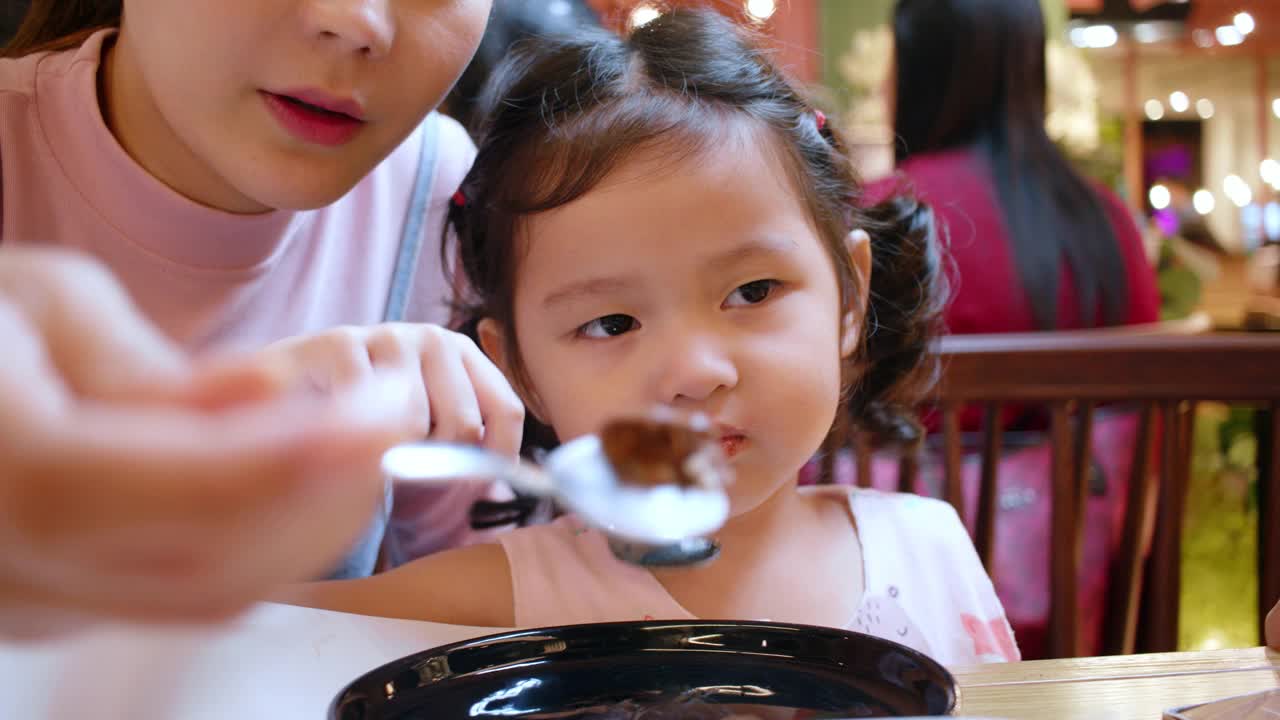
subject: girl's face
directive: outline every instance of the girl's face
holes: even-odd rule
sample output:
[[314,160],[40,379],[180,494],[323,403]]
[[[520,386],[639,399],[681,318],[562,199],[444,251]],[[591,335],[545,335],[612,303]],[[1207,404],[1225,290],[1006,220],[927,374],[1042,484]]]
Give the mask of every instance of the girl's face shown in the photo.
[[[854,350],[861,318],[843,312],[834,264],[763,131],[742,130],[717,143],[716,149],[674,162],[664,152],[639,152],[595,189],[570,204],[526,219],[513,303],[517,342],[531,387],[523,388],[532,410],[564,440],[598,430],[607,419],[660,406],[705,413],[715,424],[738,477],[730,490],[736,515],[756,507],[795,475],[820,444],[834,419],[841,388],[841,360]],[[853,233],[842,251],[852,254],[865,288],[870,255],[865,233]],[[481,326],[481,340],[490,356],[509,369],[502,352],[501,329],[489,320]]]
[[105,70],[105,110],[113,130],[129,153],[163,182],[198,202],[237,212],[321,207],[341,197],[393,150],[442,99],[471,58],[483,31],[492,0],[125,0],[122,28]]

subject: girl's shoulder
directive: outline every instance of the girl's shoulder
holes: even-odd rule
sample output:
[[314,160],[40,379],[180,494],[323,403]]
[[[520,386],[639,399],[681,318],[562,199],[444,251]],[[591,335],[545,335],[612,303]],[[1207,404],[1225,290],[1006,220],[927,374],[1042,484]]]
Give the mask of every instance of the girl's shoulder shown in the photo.
[[945,501],[909,493],[892,492],[875,489],[840,485],[821,485],[805,488],[805,493],[826,494],[849,502],[851,513],[859,527],[867,521],[877,525],[897,525],[903,523],[913,526],[919,523],[929,523],[930,535],[937,533],[948,536],[960,533],[967,537],[967,532],[955,508]]
[[851,512],[861,533],[873,537],[872,545],[880,548],[891,547],[895,553],[902,553],[919,559],[930,558],[957,562],[952,567],[965,568],[978,560],[969,533],[960,515],[951,504],[942,500],[906,493],[887,492],[873,489],[850,488]]
[[960,525],[960,518],[953,505],[943,500],[910,493],[893,492],[869,488],[849,488],[851,500],[855,505],[866,505],[874,508],[876,512],[921,518],[926,517],[944,522],[949,530],[955,529],[954,525]]
[[526,527],[500,535],[497,540],[505,553],[510,570],[516,626],[525,627],[640,619],[650,617],[690,618],[646,569],[621,562],[613,555],[606,537],[571,515],[566,515],[549,524]]
[[810,490],[848,498],[849,510],[863,550],[865,571],[869,586],[939,585],[954,589],[966,588],[982,595],[992,592],[991,583],[976,552],[965,524],[953,506],[944,501],[917,495],[843,486],[822,486]]
[[913,618],[929,641],[931,654],[947,663],[964,663],[1019,659],[1020,655],[1002,605],[974,547],[967,528],[954,507],[945,501],[909,494],[850,489],[851,508],[864,551],[864,562],[868,597],[890,598]]

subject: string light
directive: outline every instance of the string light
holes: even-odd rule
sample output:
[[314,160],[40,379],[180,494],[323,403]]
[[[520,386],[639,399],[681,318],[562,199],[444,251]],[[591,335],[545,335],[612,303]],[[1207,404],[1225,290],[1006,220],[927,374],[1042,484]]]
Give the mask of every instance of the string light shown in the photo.
[[1267,158],[1260,163],[1260,175],[1264,182],[1270,185],[1275,186],[1280,183],[1280,164],[1275,159]]
[[776,0],[747,0],[745,5],[747,14],[754,20],[758,22],[764,22],[774,15],[777,9]]
[[1216,200],[1212,192],[1206,189],[1200,189],[1193,194],[1193,206],[1197,213],[1201,215],[1207,215],[1213,212],[1216,206]]
[[1171,194],[1169,189],[1160,183],[1151,187],[1149,194],[1149,199],[1150,203],[1154,209],[1159,210],[1165,209],[1170,205],[1171,199]]
[[1239,31],[1234,25],[1216,27],[1215,34],[1218,43],[1224,46],[1233,46],[1242,44],[1244,41],[1244,34]]
[[1241,208],[1248,206],[1252,201],[1252,192],[1249,186],[1242,178],[1237,175],[1231,174],[1224,179],[1224,192],[1228,198],[1236,205]]
[[1198,115],[1203,119],[1209,119],[1213,117],[1215,113],[1215,107],[1212,101],[1206,98],[1202,98],[1197,101],[1196,106]]
[[1175,112],[1181,113],[1187,111],[1190,106],[1190,101],[1188,96],[1183,91],[1176,91],[1170,95],[1169,100],[1170,108]]
[[1111,47],[1117,44],[1119,38],[1118,33],[1112,25],[1100,24],[1073,28],[1070,32],[1070,40],[1076,47],[1098,49]]
[[630,15],[630,24],[632,28],[639,28],[658,18],[661,14],[659,10],[652,5],[642,4],[633,9]]
[[1233,25],[1236,30],[1243,35],[1248,35],[1256,29],[1256,24],[1254,19],[1250,13],[1246,12],[1240,12],[1235,15],[1233,19]]
[[1153,121],[1158,121],[1164,117],[1164,108],[1162,103],[1156,99],[1150,99],[1145,104],[1145,111],[1147,118]]
[[1133,28],[1133,33],[1134,37],[1139,43],[1148,44],[1158,42],[1160,38],[1160,32],[1153,23],[1145,22],[1136,24]]

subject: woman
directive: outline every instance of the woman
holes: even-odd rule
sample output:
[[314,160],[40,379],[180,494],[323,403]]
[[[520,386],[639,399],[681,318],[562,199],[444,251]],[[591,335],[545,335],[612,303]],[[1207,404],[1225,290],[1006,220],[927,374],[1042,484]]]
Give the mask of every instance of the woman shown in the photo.
[[1153,270],[1145,258],[1140,235],[1124,205],[1113,194],[1078,175],[1045,131],[1046,79],[1044,23],[1039,0],[900,0],[895,9],[894,34],[896,43],[895,152],[899,170],[922,197],[933,204],[947,230],[954,273],[953,297],[945,318],[950,333],[982,333],[1072,329],[1156,321],[1159,303]]
[[[1124,205],[1112,193],[1078,175],[1045,130],[1046,86],[1045,26],[1039,0],[898,0],[894,16],[896,67],[894,108],[898,178],[934,207],[950,254],[952,297],[944,316],[948,332],[960,334],[1066,330],[1157,321],[1158,299],[1154,271],[1146,259],[1139,232]],[[1048,514],[1050,452],[1040,433],[1032,433],[1022,449],[1011,449],[1016,434],[1006,433],[1006,453],[1001,472],[1001,494],[1021,499],[997,521],[996,584],[1027,658],[1038,655],[1047,623],[1049,538],[1042,519]],[[1094,452],[1087,513],[1082,603],[1087,650],[1097,648],[1113,524],[1119,521],[1130,453]],[[1124,414],[1095,420],[1095,438],[1102,431],[1123,450],[1134,430],[1133,420]],[[1005,407],[1006,429],[1038,431],[1047,425],[1041,409]],[[964,429],[977,429],[981,414],[975,408],[961,417]]]
[[[278,582],[328,573],[359,576],[372,570],[388,513],[378,455],[394,441],[424,437],[475,442],[515,455],[524,414],[517,395],[472,342],[446,329],[448,284],[439,253],[446,209],[475,151],[460,125],[433,112],[480,44],[490,0],[424,3],[407,0],[245,0],[213,4],[139,0],[35,0],[14,39],[0,50],[0,190],[4,208],[0,252],[0,504],[0,631],[35,632],[32,615],[192,619],[230,613]],[[416,525],[439,548],[471,533],[466,512],[477,492],[460,485],[430,502],[440,517]],[[231,355],[243,364],[218,373],[209,367]]]

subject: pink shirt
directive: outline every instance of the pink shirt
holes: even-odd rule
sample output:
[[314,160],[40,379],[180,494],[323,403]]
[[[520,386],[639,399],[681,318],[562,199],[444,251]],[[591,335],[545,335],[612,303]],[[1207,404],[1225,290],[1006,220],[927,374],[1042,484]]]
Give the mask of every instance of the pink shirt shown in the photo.
[[[947,330],[956,334],[1024,332],[1037,331],[1029,299],[1018,276],[1009,232],[990,171],[979,155],[969,150],[951,150],[911,157],[898,169],[910,189],[933,207],[941,227],[945,229],[946,256],[952,288],[945,316]],[[1159,300],[1154,267],[1148,262],[1139,229],[1123,203],[1105,187],[1094,185],[1098,200],[1111,222],[1118,252],[1126,269],[1127,310],[1121,324],[1149,323],[1158,320]],[[1060,329],[1075,329],[1094,324],[1082,316],[1072,271],[1064,259],[1058,289],[1058,317]],[[883,195],[898,182],[896,177],[877,184],[868,194],[872,196]]]
[[[864,597],[844,628],[885,638],[922,651],[945,665],[1017,660],[1021,657],[1001,604],[963,526],[953,508],[944,502],[917,496],[835,486],[805,487],[800,492],[820,493],[847,505],[863,551]],[[498,538],[510,564],[517,628],[632,620],[689,620],[697,618],[677,602],[648,570],[621,562],[612,555],[606,537],[568,515],[551,524],[520,529]],[[788,593],[821,592],[823,578],[815,577],[809,587],[786,589]]]
[[[447,203],[474,158],[474,148],[464,130],[450,118],[435,116],[436,152],[423,154],[424,131],[419,129],[344,197],[322,209],[237,216],[192,202],[152,177],[125,152],[103,121],[97,94],[97,75],[104,41],[113,31],[101,31],[73,50],[0,61],[0,243],[71,247],[97,257],[116,273],[143,312],[176,342],[194,352],[254,349],[285,337],[314,332],[342,324],[368,325],[382,320],[420,159],[434,154],[434,168],[423,228],[422,245],[405,312],[406,321],[447,322],[447,287],[438,252]],[[395,516],[416,553],[462,543],[468,536],[467,507],[484,490],[460,486],[448,490],[414,493]],[[416,520],[430,514],[429,527]]]

